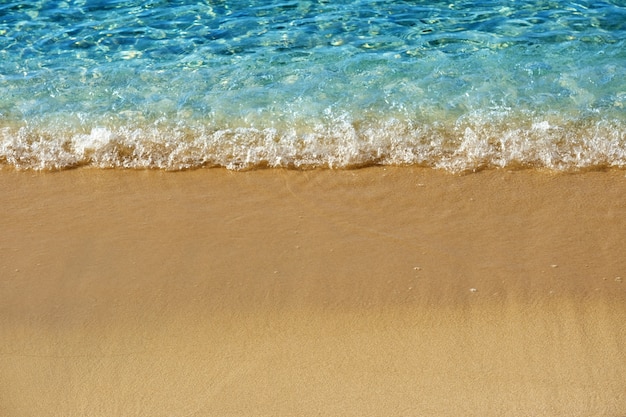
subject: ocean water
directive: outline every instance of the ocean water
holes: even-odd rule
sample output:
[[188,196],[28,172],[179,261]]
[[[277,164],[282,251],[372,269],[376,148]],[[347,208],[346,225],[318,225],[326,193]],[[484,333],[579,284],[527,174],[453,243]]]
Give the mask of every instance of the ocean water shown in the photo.
[[324,0],[296,1],[258,0],[208,1],[32,0],[0,3],[0,167],[43,170],[78,167],[183,169],[218,166],[241,170],[265,167],[313,168],[317,167],[348,168],[379,164],[428,166],[456,172],[496,167],[572,170],[626,167],[626,0],[560,0],[368,1]]

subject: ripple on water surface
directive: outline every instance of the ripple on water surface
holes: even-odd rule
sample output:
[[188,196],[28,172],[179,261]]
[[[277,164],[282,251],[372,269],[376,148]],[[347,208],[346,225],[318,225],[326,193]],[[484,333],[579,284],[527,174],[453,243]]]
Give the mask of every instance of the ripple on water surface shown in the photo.
[[128,1],[104,2],[83,0],[14,2],[0,5],[0,164],[19,168],[52,169],[76,166],[186,168],[204,166],[224,166],[235,169],[269,166],[304,167],[350,167],[374,164],[415,164],[459,171],[494,166],[520,166],[571,169],[626,165],[626,8],[612,1],[428,2],[334,2],[316,1],[148,2]]

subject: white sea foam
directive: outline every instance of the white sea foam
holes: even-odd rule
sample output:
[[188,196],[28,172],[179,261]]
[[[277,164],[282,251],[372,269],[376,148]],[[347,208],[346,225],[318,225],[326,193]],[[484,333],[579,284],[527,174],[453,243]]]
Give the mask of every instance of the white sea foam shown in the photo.
[[452,124],[421,124],[393,119],[371,122],[352,122],[343,116],[334,119],[331,124],[321,124],[308,130],[246,127],[218,129],[203,126],[190,128],[178,126],[114,127],[97,127],[85,132],[54,128],[6,127],[0,130],[0,165],[20,169],[51,170],[85,166],[108,168],[148,168],[179,170],[203,167],[224,167],[235,170],[242,170],[269,167],[304,169],[320,167],[333,168],[352,168],[371,165],[412,165],[432,167],[458,172],[498,167],[529,168],[545,168],[553,170],[574,170],[613,167],[626,168],[626,130],[623,123],[616,121],[574,121],[557,123],[553,120],[499,120],[487,122],[485,116],[460,120]]

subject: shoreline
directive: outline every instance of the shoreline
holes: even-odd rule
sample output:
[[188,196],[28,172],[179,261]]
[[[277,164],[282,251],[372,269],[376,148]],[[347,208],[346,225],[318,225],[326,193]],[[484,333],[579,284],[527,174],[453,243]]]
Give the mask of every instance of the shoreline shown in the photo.
[[1,236],[0,297],[0,414],[23,417],[70,415],[111,416],[311,415],[434,416],[571,415],[624,416],[626,407],[623,383],[626,378],[626,258],[626,174],[622,171],[559,174],[531,171],[490,170],[461,176],[425,168],[372,167],[355,170],[265,170],[242,172],[213,169],[179,172],[82,169],[47,173],[0,171]]

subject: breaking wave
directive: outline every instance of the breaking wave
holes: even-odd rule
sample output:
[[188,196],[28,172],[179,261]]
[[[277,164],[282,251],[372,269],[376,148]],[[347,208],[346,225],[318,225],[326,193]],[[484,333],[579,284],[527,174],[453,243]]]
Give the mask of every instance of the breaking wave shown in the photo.
[[358,122],[337,119],[332,125],[320,125],[304,130],[248,127],[212,129],[208,126],[180,127],[147,126],[97,127],[88,131],[47,128],[7,127],[0,129],[0,166],[32,170],[55,170],[83,167],[180,170],[208,167],[223,167],[234,170],[245,170],[270,167],[295,169],[332,168],[346,169],[374,165],[411,165],[437,168],[455,172],[473,171],[488,168],[542,168],[562,171],[626,167],[626,128],[621,121],[594,120],[557,122],[548,120],[515,121],[499,120],[486,122],[479,118],[470,121],[458,120],[449,126],[441,123],[420,124],[394,119],[376,122]]

